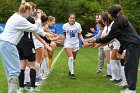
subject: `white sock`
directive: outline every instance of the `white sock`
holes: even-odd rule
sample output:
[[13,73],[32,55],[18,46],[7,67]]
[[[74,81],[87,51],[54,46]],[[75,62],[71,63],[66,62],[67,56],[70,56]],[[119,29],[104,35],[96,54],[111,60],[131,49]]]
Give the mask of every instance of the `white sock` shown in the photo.
[[17,89],[18,81],[18,76],[10,76],[12,77],[8,77],[8,93],[17,93]]
[[69,69],[72,75],[73,73],[74,75],[74,58],[73,57],[69,57],[68,59],[68,63]]
[[29,75],[30,71],[30,69],[31,68],[27,67],[25,69],[25,77],[24,84],[26,84],[26,82],[30,82],[30,73]]
[[40,74],[40,68],[41,70],[40,65],[39,63],[34,64],[36,65],[36,76],[40,76],[41,72]]
[[123,82],[127,82],[126,79],[125,75],[124,66],[121,66],[121,77]]
[[112,60],[111,58],[110,62],[111,66],[112,78],[112,79],[119,80],[121,79],[120,74],[120,72],[118,64],[119,63],[121,62],[118,60]]
[[42,63],[41,66],[41,71],[45,74],[47,74],[47,66],[48,68],[47,63],[47,59],[45,58]]
[[76,61],[77,60],[73,60],[74,64],[75,67]]
[[111,75],[111,68],[110,64],[107,64],[107,75]]

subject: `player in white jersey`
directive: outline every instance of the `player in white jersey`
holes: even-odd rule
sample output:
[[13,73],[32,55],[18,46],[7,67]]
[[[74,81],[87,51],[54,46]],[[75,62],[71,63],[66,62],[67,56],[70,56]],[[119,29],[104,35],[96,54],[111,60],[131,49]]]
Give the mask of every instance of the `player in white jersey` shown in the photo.
[[79,38],[84,42],[82,43],[86,43],[83,38],[82,33],[81,35],[82,30],[81,25],[77,22],[75,20],[76,17],[74,13],[70,14],[69,15],[69,22],[64,24],[63,27],[65,39],[64,42],[64,47],[66,51],[68,58],[69,74],[69,75],[72,79],[76,79],[74,73],[74,68],[76,56],[79,49]]
[[[110,49],[109,45],[107,45],[103,47],[104,53],[107,63],[107,72],[106,76],[107,78],[111,78],[112,76],[111,75],[111,71],[110,58]],[[107,13],[104,13],[100,16],[102,16],[102,19],[105,26],[101,36],[102,38],[106,36],[109,32],[111,28],[111,20],[108,19]]]

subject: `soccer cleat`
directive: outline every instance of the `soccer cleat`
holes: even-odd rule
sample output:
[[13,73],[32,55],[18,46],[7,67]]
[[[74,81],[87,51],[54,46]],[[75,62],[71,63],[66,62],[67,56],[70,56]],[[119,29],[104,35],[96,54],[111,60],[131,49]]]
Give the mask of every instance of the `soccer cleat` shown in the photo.
[[72,79],[76,79],[75,75],[73,74],[71,74],[70,78]]
[[121,82],[122,82],[121,78],[120,80],[115,80],[111,81],[114,82],[116,84],[120,83]]
[[111,82],[112,80],[112,82],[116,80],[114,79],[110,79]]
[[110,75],[104,75],[104,77],[108,78],[112,78],[112,76]]
[[68,73],[68,76],[71,76],[70,70]]
[[102,70],[99,70],[95,73],[100,74],[102,73]]
[[35,93],[41,91],[39,89],[31,87],[31,90],[30,88],[29,93]]
[[129,90],[128,88],[124,90],[119,91],[121,92],[119,93],[136,93],[136,91],[134,90]]

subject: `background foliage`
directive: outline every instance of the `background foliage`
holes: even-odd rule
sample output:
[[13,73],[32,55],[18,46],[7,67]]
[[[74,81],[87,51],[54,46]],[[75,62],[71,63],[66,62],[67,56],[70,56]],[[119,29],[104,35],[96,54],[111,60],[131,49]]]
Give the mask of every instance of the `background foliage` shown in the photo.
[[[58,23],[62,23],[67,22],[68,16],[68,14],[72,12],[76,13],[77,19],[78,22],[82,25],[84,32],[89,31],[90,26],[91,27],[95,27],[95,17],[96,13],[102,12],[107,10],[108,7],[112,5],[117,3],[122,5],[124,11],[124,15],[128,17],[128,18],[135,27],[137,31],[140,35],[140,0],[25,0],[28,1],[32,1],[36,3],[38,8],[42,9],[47,15],[51,15],[56,17],[57,24]],[[5,23],[8,18],[12,15],[14,11],[17,11],[20,4],[21,0],[1,0],[0,7],[0,23]]]

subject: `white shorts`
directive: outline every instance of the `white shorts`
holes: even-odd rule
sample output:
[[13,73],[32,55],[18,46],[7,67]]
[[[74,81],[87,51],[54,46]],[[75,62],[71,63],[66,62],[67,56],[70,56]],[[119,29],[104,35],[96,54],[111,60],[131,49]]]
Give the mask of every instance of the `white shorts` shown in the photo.
[[73,52],[80,50],[79,49],[79,42],[72,44],[68,42],[65,42],[64,40],[64,48],[71,48]]
[[113,49],[115,49],[119,50],[120,46],[120,42],[119,41],[115,39],[115,41],[113,43]]
[[37,49],[41,47],[43,48],[44,46],[38,39],[34,39],[35,50],[36,49]]
[[105,51],[109,51],[110,49],[111,48],[107,45],[103,47],[104,52]]

